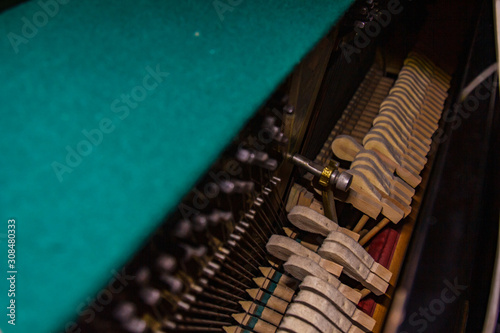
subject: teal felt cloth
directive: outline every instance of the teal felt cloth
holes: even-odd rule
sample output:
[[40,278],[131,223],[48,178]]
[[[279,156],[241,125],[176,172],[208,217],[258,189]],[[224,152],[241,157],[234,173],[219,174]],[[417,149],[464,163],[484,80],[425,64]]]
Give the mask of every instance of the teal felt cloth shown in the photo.
[[[83,1],[43,0],[29,2],[0,14],[0,113],[0,276],[0,327],[3,332],[61,332],[77,315],[143,243],[159,223],[215,159],[225,146],[280,82],[325,33],[346,9],[351,0],[279,0],[165,1],[153,0],[91,0]],[[7,272],[7,220],[16,219],[16,326],[7,324],[8,289]],[[73,151],[86,155],[78,158]]]

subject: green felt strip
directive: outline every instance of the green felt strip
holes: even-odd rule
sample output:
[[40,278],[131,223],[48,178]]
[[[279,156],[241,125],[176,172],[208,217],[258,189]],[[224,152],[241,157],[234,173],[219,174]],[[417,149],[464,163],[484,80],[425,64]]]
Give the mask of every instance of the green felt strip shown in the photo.
[[276,288],[277,286],[277,284],[273,282],[270,282],[267,287],[266,290],[270,293],[272,294]]
[[275,270],[275,272],[274,272],[272,277],[270,277],[271,280],[277,283],[279,283],[280,279],[281,279],[282,273],[279,273],[281,272]]
[[250,320],[248,322],[246,326],[250,328],[251,329],[253,329],[257,323],[259,319],[255,317],[251,316],[250,315]]
[[263,310],[264,312],[265,307],[259,305],[256,309],[253,314],[257,317],[260,318],[262,315]]
[[[343,13],[352,0],[322,0],[305,2],[301,0],[142,1],[122,0],[38,0],[28,2],[0,14],[0,72],[2,79],[0,137],[0,247],[4,260],[7,255],[7,219],[16,219],[16,305],[16,327],[7,324],[5,312],[0,323],[3,332],[61,332],[65,329],[79,331],[72,320],[79,314],[91,322],[106,301],[101,290],[112,280],[119,287],[130,283],[132,272],[122,272],[121,267],[133,255],[213,162],[238,131],[275,88]],[[8,283],[5,260],[0,271],[0,300],[6,313]]]
[[272,295],[266,292],[263,292],[263,295],[261,299],[260,298],[260,302],[264,304],[264,305],[267,304],[268,301]]

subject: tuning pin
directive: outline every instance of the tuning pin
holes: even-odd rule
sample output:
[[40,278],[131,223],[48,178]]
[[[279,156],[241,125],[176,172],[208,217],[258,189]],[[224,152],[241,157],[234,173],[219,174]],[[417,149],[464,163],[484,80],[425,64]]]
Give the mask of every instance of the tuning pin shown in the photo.
[[209,280],[205,278],[200,278],[198,281],[202,286],[207,287],[209,284]]
[[181,309],[185,311],[189,311],[191,307],[192,306],[188,303],[183,301],[178,301],[177,304],[177,306]]
[[149,281],[151,276],[151,272],[149,268],[147,267],[140,267],[135,274],[137,283],[141,285],[147,284]]
[[223,254],[218,252],[216,253],[215,254],[215,258],[217,258],[220,262],[224,262],[226,260],[226,256]]
[[269,132],[271,138],[276,141],[280,143],[286,143],[289,141],[281,130],[281,128],[275,125],[276,123],[276,118],[271,116],[267,116],[269,117],[265,117],[262,126],[265,129]]
[[184,294],[182,297],[183,300],[188,302],[191,303],[195,303],[196,301],[196,297],[194,295],[190,294]]
[[[244,234],[246,233],[246,229],[241,226],[237,225],[234,230],[236,232],[241,233],[239,234]],[[231,235],[230,236],[231,238]]]
[[169,273],[173,272],[176,268],[177,264],[176,259],[172,255],[166,254],[162,254],[157,258],[156,263],[157,267],[162,271],[165,273]]
[[243,229],[248,230],[250,226],[251,225],[247,222],[241,221],[239,223],[238,221],[238,226],[241,226]]
[[272,116],[268,116],[264,118],[262,125],[262,127],[267,128],[271,128],[275,127],[276,119],[276,118]]
[[157,304],[161,297],[161,294],[159,290],[154,288],[148,287],[144,288],[142,288],[139,292],[140,299],[141,298],[144,302],[144,303],[150,306],[155,306],[153,305]]
[[234,242],[240,242],[241,240],[241,236],[239,235],[237,235],[233,233],[231,234],[230,234],[229,238]]
[[177,324],[176,323],[169,320],[167,320],[165,319],[162,323],[165,328],[171,331],[176,330],[177,326]]
[[194,284],[192,284],[190,290],[198,294],[202,293],[203,292],[203,288],[201,286]]
[[199,214],[193,218],[193,229],[198,232],[200,232],[206,229],[208,225],[208,220],[206,216],[202,214]]
[[249,181],[235,181],[236,188],[239,189],[239,193],[248,193],[254,191],[255,185],[253,182]]
[[215,271],[206,267],[204,267],[202,271],[206,275],[210,278],[214,277],[216,273]]
[[221,191],[227,194],[237,193],[241,194],[248,193],[253,191],[255,186],[253,182],[245,181],[234,180],[232,181],[223,181],[219,183]]
[[264,152],[259,151],[240,148],[236,154],[236,159],[243,163],[256,165],[267,169],[273,171],[277,168],[278,162],[274,159],[270,159],[268,154]]
[[180,314],[178,313],[174,315],[174,319],[177,321],[182,321],[184,317]]
[[369,10],[368,7],[364,6],[362,6],[359,10],[359,14],[364,17],[365,17],[369,14]]
[[366,23],[362,21],[358,20],[357,19],[354,23],[354,27],[356,28],[363,29],[365,27]]
[[136,317],[134,317],[126,322],[122,325],[125,329],[131,333],[142,333],[146,332],[147,328],[147,323],[143,320]]
[[241,148],[236,152],[236,157],[240,162],[249,164],[258,163],[264,163],[269,157],[267,153],[253,150],[250,150]]
[[212,270],[215,271],[219,271],[221,270],[221,266],[218,264],[215,263],[211,261],[206,265]]
[[221,191],[227,194],[230,194],[234,192],[234,190],[235,186],[233,182],[229,181],[223,181],[219,184],[220,186]]
[[199,258],[205,256],[207,252],[207,247],[203,245],[201,245],[197,248],[190,246],[186,244],[180,244],[179,246],[183,249],[185,253],[184,254],[183,261],[185,262],[190,260],[193,258]]
[[255,218],[255,214],[256,214],[255,210],[249,209],[251,210],[247,210],[249,211],[245,213],[245,217],[250,220],[254,220]]
[[184,287],[184,286],[181,280],[174,276],[166,274],[161,274],[159,278],[159,280],[166,284],[168,286],[168,290],[173,294],[179,294],[183,291]]
[[126,322],[133,318],[136,312],[136,305],[131,302],[120,302],[115,308],[113,312],[113,317],[121,322]]
[[288,139],[283,132],[280,131],[279,133],[275,135],[275,140],[283,144],[284,144],[288,143]]
[[211,225],[214,226],[220,223],[221,221],[228,222],[233,220],[233,216],[232,212],[227,212],[216,210],[214,210],[208,217],[208,219]]
[[179,238],[180,239],[184,239],[188,237],[191,233],[192,231],[192,226],[190,221],[188,220],[180,220],[175,227],[173,232],[175,237]]

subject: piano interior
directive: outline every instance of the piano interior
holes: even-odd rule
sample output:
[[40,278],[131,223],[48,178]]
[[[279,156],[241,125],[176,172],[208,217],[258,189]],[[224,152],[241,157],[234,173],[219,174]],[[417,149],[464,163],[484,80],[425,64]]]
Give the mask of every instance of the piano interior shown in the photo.
[[137,277],[90,321],[84,311],[78,323],[84,332],[409,332],[480,332],[489,300],[498,225],[498,168],[498,131],[497,74],[486,75],[466,97],[463,89],[495,61],[492,1],[437,1],[358,0],[354,4],[258,110],[192,190],[185,197],[125,267]]

